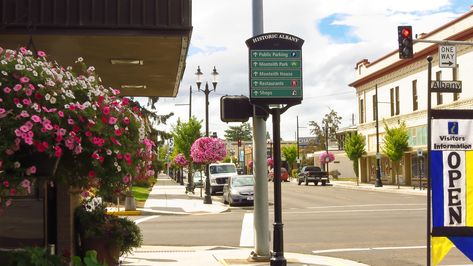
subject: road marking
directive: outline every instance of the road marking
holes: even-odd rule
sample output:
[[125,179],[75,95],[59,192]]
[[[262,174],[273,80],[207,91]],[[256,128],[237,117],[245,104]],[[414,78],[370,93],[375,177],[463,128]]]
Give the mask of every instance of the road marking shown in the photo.
[[322,211],[288,211],[284,213],[286,214],[308,214],[327,213],[348,213],[367,212],[384,212],[403,211],[424,211],[427,209],[425,208],[415,208],[413,209],[368,209],[370,210],[365,209],[347,210],[342,210]]
[[323,209],[332,208],[359,207],[367,207],[386,206],[424,206],[427,204],[364,204],[362,205],[345,205],[327,206],[321,206],[311,207],[307,207],[305,208],[312,209]]
[[159,217],[159,215],[151,215],[153,216],[149,216],[142,218],[138,219],[134,221],[136,223],[134,224],[138,224],[152,219]]
[[312,253],[317,254],[327,253],[342,252],[350,252],[363,251],[382,250],[396,250],[415,249],[426,249],[426,246],[401,246],[397,247],[384,247],[364,248],[352,248],[338,249],[318,250],[312,251]]
[[254,233],[253,220],[254,218],[253,213],[245,213],[242,224],[242,228],[240,238],[240,247],[254,247]]

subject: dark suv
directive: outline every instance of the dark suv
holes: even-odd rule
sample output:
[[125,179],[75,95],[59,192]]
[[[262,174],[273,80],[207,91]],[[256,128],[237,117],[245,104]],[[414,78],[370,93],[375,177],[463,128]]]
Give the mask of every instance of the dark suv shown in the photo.
[[298,175],[298,185],[302,184],[300,183],[305,183],[306,186],[310,183],[308,182],[313,182],[316,186],[320,181],[323,187],[324,186],[328,183],[329,183],[329,177],[327,173],[327,172],[321,170],[321,168],[316,166],[304,166]]

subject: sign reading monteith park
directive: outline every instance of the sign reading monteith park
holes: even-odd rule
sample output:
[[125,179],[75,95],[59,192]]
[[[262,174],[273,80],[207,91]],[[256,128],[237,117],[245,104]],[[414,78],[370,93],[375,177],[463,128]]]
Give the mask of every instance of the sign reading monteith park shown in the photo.
[[430,176],[432,184],[432,241],[434,265],[442,260],[442,259],[454,245],[471,260],[473,260],[473,132],[473,119],[459,119],[451,118],[449,119],[432,119],[432,130],[430,158],[431,162]]
[[250,87],[249,96],[251,104],[297,104],[301,103],[303,96],[302,73],[302,47],[304,40],[292,35],[285,33],[267,33],[261,35],[255,36],[247,40],[246,43],[249,49],[249,79]]

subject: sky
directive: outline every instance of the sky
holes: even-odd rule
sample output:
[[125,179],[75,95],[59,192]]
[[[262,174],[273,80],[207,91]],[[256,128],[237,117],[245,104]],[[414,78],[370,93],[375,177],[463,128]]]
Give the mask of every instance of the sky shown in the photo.
[[[342,118],[341,127],[352,125],[352,117],[357,122],[357,110],[355,89],[347,85],[355,80],[355,64],[365,58],[371,62],[397,49],[397,25],[412,25],[414,34],[427,33],[460,16],[469,11],[473,1],[465,0],[277,0],[263,0],[263,10],[264,32],[282,32],[297,36],[305,41],[302,48],[303,66],[303,99],[301,104],[289,108],[281,117],[280,135],[283,140],[295,140],[297,128],[296,117],[299,118],[299,137],[311,137],[309,121],[314,121],[320,124],[324,116],[332,110],[336,111]],[[210,74],[215,66],[220,75],[216,90],[209,93],[209,132],[217,132],[218,137],[224,138],[224,131],[231,126],[239,126],[241,123],[225,123],[220,120],[220,97],[227,95],[242,95],[249,96],[248,51],[245,41],[253,36],[252,27],[252,0],[193,0],[192,17],[193,30],[184,75],[176,98],[160,98],[156,106],[158,114],[174,113],[165,126],[160,124],[159,129],[170,130],[179,118],[187,122],[189,111],[189,87],[192,86],[192,115],[202,122],[202,130],[205,131],[205,96],[203,92],[198,92],[195,80],[195,73],[199,65],[204,75],[204,82],[209,81],[209,88],[212,88]],[[272,122],[270,117],[266,123],[266,127],[272,138]]]

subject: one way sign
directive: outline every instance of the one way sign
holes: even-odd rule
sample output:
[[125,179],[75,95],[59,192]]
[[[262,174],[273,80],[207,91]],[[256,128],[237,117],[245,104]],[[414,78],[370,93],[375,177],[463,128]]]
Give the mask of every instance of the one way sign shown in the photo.
[[453,45],[439,45],[439,67],[442,68],[452,68],[456,67],[456,47]]

